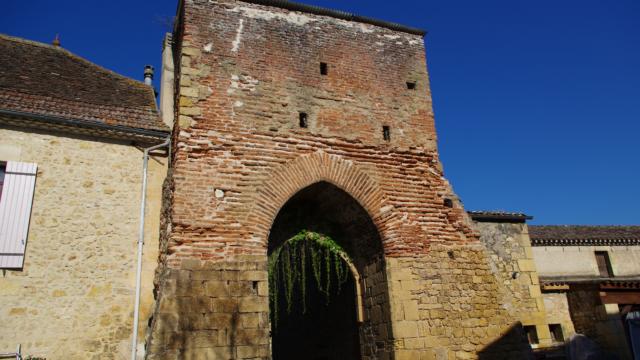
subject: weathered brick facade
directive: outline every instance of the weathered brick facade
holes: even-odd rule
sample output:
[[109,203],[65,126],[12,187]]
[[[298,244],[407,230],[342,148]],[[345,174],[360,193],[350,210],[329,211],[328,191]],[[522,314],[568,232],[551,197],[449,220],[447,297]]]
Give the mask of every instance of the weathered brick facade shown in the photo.
[[[423,37],[373,25],[235,0],[206,1],[190,0],[181,3],[174,43],[176,74],[176,120],[171,172],[167,187],[162,263],[157,276],[158,307],[154,316],[147,351],[149,359],[265,359],[271,356],[267,271],[266,263],[272,226],[281,209],[299,192],[319,182],[332,184],[353,198],[368,213],[381,241],[380,259],[364,259],[358,269],[368,280],[364,296],[365,317],[360,330],[361,358],[408,359],[528,358],[529,354],[513,317],[500,303],[500,289],[475,231],[443,175],[438,155]],[[321,63],[327,64],[327,75],[321,74]],[[301,126],[301,113],[306,114],[306,127]],[[390,138],[385,140],[383,128],[388,127]]]

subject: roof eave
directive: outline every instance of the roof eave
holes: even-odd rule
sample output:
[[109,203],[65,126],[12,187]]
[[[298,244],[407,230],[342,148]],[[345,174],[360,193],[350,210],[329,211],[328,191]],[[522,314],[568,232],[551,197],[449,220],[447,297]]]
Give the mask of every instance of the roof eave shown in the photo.
[[[0,109],[0,114],[9,118],[24,119],[38,123],[54,125],[58,130],[62,128],[67,129],[77,129],[81,131],[71,131],[69,132],[123,140],[129,140],[144,143],[159,143],[165,140],[169,135],[170,131],[153,130],[149,129],[135,128],[118,125],[112,125],[81,119],[66,118],[57,116],[25,112],[6,109]],[[10,124],[16,126],[26,126],[19,120]],[[26,127],[33,127],[46,130],[46,127],[38,126],[29,126],[33,124],[27,124]]]
[[534,216],[530,216],[525,214],[511,214],[507,213],[503,214],[497,213],[485,213],[481,212],[467,211],[472,220],[479,222],[486,222],[509,223],[526,223],[527,220],[532,220]]
[[276,7],[289,10],[336,18],[344,20],[358,22],[386,28],[391,30],[403,32],[424,37],[427,33],[426,30],[386,21],[367,17],[343,11],[305,4],[284,0],[239,0],[248,3]]

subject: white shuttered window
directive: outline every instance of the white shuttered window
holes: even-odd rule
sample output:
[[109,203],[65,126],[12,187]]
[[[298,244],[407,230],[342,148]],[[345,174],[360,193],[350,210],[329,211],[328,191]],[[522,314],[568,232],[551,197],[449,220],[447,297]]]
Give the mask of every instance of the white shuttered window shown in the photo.
[[19,269],[23,267],[24,258],[36,178],[37,165],[32,163],[25,163],[8,161],[6,165],[0,200],[0,269]]

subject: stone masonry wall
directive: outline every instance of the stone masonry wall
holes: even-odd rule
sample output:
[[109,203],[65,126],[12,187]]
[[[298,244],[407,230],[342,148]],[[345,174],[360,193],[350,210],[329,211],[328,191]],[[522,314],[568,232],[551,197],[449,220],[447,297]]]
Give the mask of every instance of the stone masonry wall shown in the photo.
[[575,332],[569,309],[568,301],[566,292],[544,292],[543,296],[545,307],[547,322],[549,324],[561,324],[564,339],[569,339]]
[[476,227],[480,232],[480,238],[488,252],[492,271],[498,279],[498,285],[503,296],[499,301],[512,317],[518,319],[525,326],[536,326],[539,342],[540,347],[551,345],[551,337],[546,319],[545,306],[542,295],[536,266],[526,224],[520,223],[475,222]]
[[533,249],[537,266],[540,270],[540,276],[549,278],[558,277],[596,277],[600,275],[594,252],[598,251],[606,251],[609,256],[614,277],[615,276],[640,276],[640,249],[636,246],[536,246]]
[[572,321],[576,332],[585,335],[595,341],[605,349],[615,354],[621,359],[631,359],[630,350],[626,340],[627,338],[617,304],[603,304],[600,295],[598,286],[594,285],[571,285],[570,289],[567,293],[567,298]]
[[[0,352],[15,350],[18,344],[22,344],[23,354],[45,357],[49,360],[64,359],[129,359],[135,282],[136,244],[138,236],[142,157],[142,151],[130,145],[82,137],[71,137],[7,128],[0,128],[0,159],[38,163],[38,170],[24,268],[20,271],[5,271],[0,274]],[[140,326],[141,344],[144,339],[143,332],[153,307],[152,280],[157,261],[160,190],[166,171],[166,158],[154,157],[149,162],[149,183]]]
[[[250,319],[247,326],[237,320],[242,313],[253,319],[268,319],[268,301],[259,286],[266,277],[265,263],[271,226],[281,207],[298,191],[323,180],[347,192],[369,213],[382,238],[389,288],[392,352],[382,352],[378,358],[413,359],[416,352],[426,359],[476,359],[478,350],[496,340],[517,321],[497,305],[496,282],[489,268],[486,253],[476,250],[478,239],[461,206],[445,207],[446,198],[456,198],[443,175],[438,156],[423,38],[418,36],[360,23],[231,0],[185,0],[182,5],[175,41],[177,108],[172,164],[172,193],[165,253],[157,281],[159,299],[148,344],[149,359],[204,358],[268,359],[264,346],[269,344],[268,324]],[[447,270],[441,267],[444,246],[466,252],[456,261],[449,261]],[[453,299],[461,305],[451,313],[428,307],[431,301],[443,306]],[[508,350],[524,351],[521,336],[507,343]],[[307,114],[307,127],[300,127],[300,113]],[[320,62],[327,63],[328,75],[320,75]],[[383,126],[389,127],[390,140],[383,139]],[[251,329],[252,339],[237,335]],[[449,292],[458,288],[463,291],[457,297]],[[416,89],[408,89],[407,82],[416,82]],[[455,268],[465,273],[450,275]]]
[[396,339],[396,359],[531,359],[532,355],[521,328],[504,303],[505,292],[488,263],[485,251],[481,245],[433,245],[428,256],[389,258],[388,263],[394,324],[394,335]]

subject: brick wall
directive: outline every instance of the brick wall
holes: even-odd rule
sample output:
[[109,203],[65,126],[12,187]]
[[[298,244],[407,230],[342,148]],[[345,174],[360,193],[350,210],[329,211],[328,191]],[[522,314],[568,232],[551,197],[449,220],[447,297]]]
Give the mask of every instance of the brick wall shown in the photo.
[[[177,123],[175,127],[168,228],[163,266],[157,278],[159,301],[149,343],[149,358],[172,358],[178,355],[219,354],[239,358],[267,358],[269,324],[252,322],[257,330],[251,338],[237,336],[239,315],[247,314],[256,319],[268,319],[268,301],[264,293],[252,291],[252,283],[266,279],[265,264],[271,227],[280,209],[299,191],[321,180],[335,185],[355,199],[371,217],[382,243],[388,294],[392,339],[388,355],[374,354],[374,358],[393,356],[397,359],[424,357],[473,358],[481,348],[495,340],[515,322],[490,293],[496,286],[483,251],[477,251],[478,239],[459,203],[447,208],[443,200],[455,197],[443,175],[438,156],[423,38],[361,23],[235,1],[194,1],[184,2],[175,39]],[[430,272],[430,265],[437,265],[448,247],[473,254],[473,266],[451,261],[451,268],[467,271],[459,276],[448,276],[449,269]],[[429,308],[429,302],[446,304],[454,287],[469,289],[458,297],[464,305],[449,310]],[[307,114],[307,127],[300,127],[300,112]],[[320,74],[320,62],[327,63],[328,75]],[[389,127],[390,140],[383,139],[383,126]],[[363,348],[369,346],[365,330],[361,338]],[[365,317],[373,323],[373,306]],[[380,296],[372,289],[364,298]],[[231,285],[248,290],[233,293]],[[231,299],[227,309],[218,300]],[[416,89],[408,89],[407,82],[416,82]],[[194,338],[198,345],[180,340]],[[243,313],[241,304],[252,303]],[[447,286],[433,285],[437,279]],[[212,317],[217,311],[227,315]],[[216,320],[201,322],[202,317]],[[444,341],[452,335],[456,341]],[[186,305],[176,304],[176,297]]]

